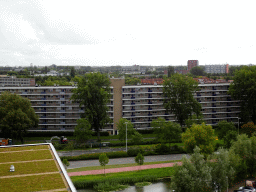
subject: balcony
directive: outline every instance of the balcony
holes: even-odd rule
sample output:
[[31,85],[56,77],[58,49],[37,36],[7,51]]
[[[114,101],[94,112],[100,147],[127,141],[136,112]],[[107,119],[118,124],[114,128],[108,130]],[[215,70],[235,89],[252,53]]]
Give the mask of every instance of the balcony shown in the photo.
[[152,108],[148,108],[148,110],[152,110]]
[[152,104],[152,102],[148,102],[148,104]]
[[135,99],[136,98],[132,96],[131,99]]
[[148,90],[148,92],[152,92],[152,90]]
[[153,97],[149,95],[148,98],[152,98]]
[[41,112],[46,112],[46,110],[41,110]]
[[41,104],[41,106],[46,106],[46,104]]
[[133,103],[132,101],[131,105],[135,105],[134,101]]

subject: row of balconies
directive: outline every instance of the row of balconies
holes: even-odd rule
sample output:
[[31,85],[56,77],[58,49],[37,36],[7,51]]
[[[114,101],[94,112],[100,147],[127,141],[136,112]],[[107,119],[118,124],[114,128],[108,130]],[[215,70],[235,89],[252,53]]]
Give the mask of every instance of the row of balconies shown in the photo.
[[163,105],[139,105],[139,106],[137,105],[135,106],[128,107],[123,107],[123,111],[133,111],[148,110],[163,110],[165,109]]

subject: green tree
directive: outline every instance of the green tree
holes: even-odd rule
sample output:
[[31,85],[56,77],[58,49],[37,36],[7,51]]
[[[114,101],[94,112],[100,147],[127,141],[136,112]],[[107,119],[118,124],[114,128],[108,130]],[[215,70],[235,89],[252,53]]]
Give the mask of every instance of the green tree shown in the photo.
[[134,144],[138,144],[142,142],[143,141],[143,137],[142,134],[141,134],[137,131],[136,130],[132,136],[132,141]]
[[223,139],[229,130],[230,131],[236,131],[236,128],[232,122],[228,122],[224,120],[222,121],[220,121],[217,126],[218,132],[218,137],[219,139]]
[[91,126],[89,122],[87,121],[89,120],[83,119],[78,119],[77,121],[77,125],[74,130],[74,135],[76,139],[76,142],[80,144],[83,143],[87,142],[88,139],[90,139],[93,133],[91,130]]
[[138,85],[136,84],[141,83],[141,80],[137,78],[133,77],[125,77],[125,84],[128,85]]
[[175,71],[173,66],[169,66],[168,69],[168,78],[172,76],[175,72]]
[[185,119],[185,123],[187,127],[188,128],[192,128],[190,127],[194,124],[200,124],[204,123],[203,116],[202,114],[201,114],[197,116],[194,114],[191,116],[186,120]]
[[174,168],[174,174],[172,178],[172,188],[176,190],[177,191],[196,192],[200,192],[211,191],[212,185],[211,167],[209,167],[202,154],[200,154],[200,148],[196,147],[193,154],[192,154],[190,159],[189,159],[185,156],[183,156],[182,161],[182,166],[175,165]]
[[196,124],[193,124],[192,127],[187,129],[186,132],[182,133],[182,142],[184,143],[184,147],[185,149],[188,153],[192,153],[195,147],[197,146],[201,149],[202,153],[206,156],[210,154],[214,151],[215,145],[216,136],[214,135],[214,131],[210,125],[205,125],[205,123],[204,123],[200,125]]
[[70,71],[71,78],[74,78],[75,76],[75,68],[73,67],[71,67],[71,73]]
[[164,141],[169,143],[169,147],[170,147],[170,143],[179,140],[181,137],[181,131],[182,133],[181,127],[179,124],[171,121],[166,121],[162,118],[158,118],[158,119],[152,121],[151,125],[154,129],[154,133],[158,136],[156,136],[159,142],[160,141]]
[[64,165],[66,169],[67,169],[67,168],[70,164],[68,160],[65,158],[62,160],[62,162]]
[[199,66],[195,66],[197,67],[193,67],[190,71],[191,74],[195,76],[204,76],[206,74],[203,67]]
[[144,157],[141,153],[137,153],[139,154],[135,157],[135,161],[139,166],[140,164],[140,166],[144,164]]
[[229,90],[229,94],[231,94],[232,98],[233,98],[240,101],[240,102],[241,108],[240,106],[241,111],[240,115],[242,119],[242,121],[246,122],[253,121],[255,125],[256,121],[256,102],[255,98],[256,92],[256,66],[244,66],[239,70],[235,70],[235,75],[233,79],[234,80],[230,85]]
[[133,136],[136,131],[134,128],[132,123],[130,123],[132,122],[128,120],[123,118],[120,118],[118,124],[117,122],[117,127],[119,134],[118,132],[119,140],[121,141],[125,141],[126,139],[126,121],[127,123],[127,137],[128,139],[132,138],[132,134]]
[[111,96],[110,91],[110,81],[108,77],[106,75],[98,73],[91,73],[84,75],[78,82],[78,87],[72,90],[73,94],[71,98],[73,100],[77,102],[79,102],[80,107],[84,108],[84,113],[80,116],[83,118],[87,119],[90,124],[91,124],[91,128],[96,131],[98,136],[98,140],[100,140],[100,130],[104,128],[105,125],[111,121],[108,114],[109,107],[107,105],[110,101]]
[[23,138],[29,128],[34,128],[38,126],[39,119],[33,108],[31,106],[30,100],[22,97],[20,95],[12,94],[9,92],[5,92],[0,95],[0,123],[1,137],[17,139],[20,139],[23,144]]
[[235,174],[235,170],[232,163],[228,150],[220,148],[217,152],[212,154],[208,160],[208,164],[211,169],[212,183],[211,181],[212,187],[212,189],[214,189],[218,191],[222,191],[228,187],[228,182],[231,183],[231,182],[234,178]]
[[252,122],[249,122],[241,126],[241,132],[246,134],[250,137],[255,133],[256,129],[256,125]]
[[164,95],[166,98],[164,101],[164,106],[166,110],[171,112],[174,114],[181,126],[184,124],[185,120],[189,118],[193,113],[199,116],[201,112],[201,104],[193,97],[193,93],[197,90],[198,90],[198,83],[191,77],[187,77],[183,75],[179,74],[176,73],[169,78],[165,79],[163,85],[163,91]]
[[237,140],[238,133],[237,132],[233,130],[230,130],[226,132],[226,134],[223,139],[224,141],[224,147],[227,149],[229,149],[231,146],[233,142]]
[[106,175],[105,172],[105,166],[108,164],[109,160],[109,159],[105,153],[104,153],[100,155],[99,158],[99,162],[101,166],[104,166],[104,175]]
[[236,173],[239,177],[244,178],[245,178],[248,176],[252,177],[254,173],[255,175],[256,165],[256,137],[253,136],[249,138],[246,134],[245,134],[238,135],[237,140],[238,141],[233,142],[231,148],[230,147],[230,152],[236,154],[236,160],[239,160],[240,162],[236,168]]

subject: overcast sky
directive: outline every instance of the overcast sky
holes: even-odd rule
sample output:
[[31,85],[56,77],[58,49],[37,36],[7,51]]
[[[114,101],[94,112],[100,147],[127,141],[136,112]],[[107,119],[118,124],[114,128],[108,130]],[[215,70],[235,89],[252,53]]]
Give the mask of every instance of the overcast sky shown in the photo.
[[199,65],[210,64],[256,64],[256,4],[255,0],[250,1],[220,0],[204,0],[200,1],[196,0],[144,0],[89,0],[4,0],[0,0],[0,66],[27,66],[31,64],[36,65],[49,65],[53,64],[62,65],[108,66],[119,65],[186,65],[188,60],[199,60]]

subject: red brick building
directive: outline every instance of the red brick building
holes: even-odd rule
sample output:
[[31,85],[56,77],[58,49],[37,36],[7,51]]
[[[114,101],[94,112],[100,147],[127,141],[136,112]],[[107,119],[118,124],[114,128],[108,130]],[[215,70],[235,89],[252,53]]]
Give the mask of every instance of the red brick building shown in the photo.
[[189,71],[194,67],[198,66],[199,64],[198,60],[188,60],[187,67],[188,72]]

